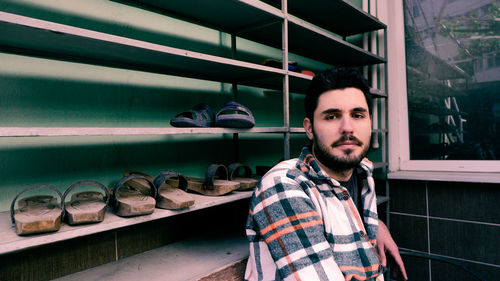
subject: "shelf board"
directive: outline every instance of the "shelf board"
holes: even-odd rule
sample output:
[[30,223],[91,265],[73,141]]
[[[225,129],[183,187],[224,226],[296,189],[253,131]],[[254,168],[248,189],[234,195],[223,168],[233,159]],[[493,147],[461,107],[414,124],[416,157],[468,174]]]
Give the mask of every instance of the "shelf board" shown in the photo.
[[109,34],[41,20],[9,13],[0,12],[0,51],[4,51],[29,55],[122,68],[215,81],[233,83],[272,89],[282,89],[282,79],[286,72],[281,69],[185,50]]
[[288,19],[289,24],[288,29],[288,42],[290,52],[302,55],[328,63],[339,66],[357,66],[377,64],[385,62],[385,59],[347,42],[300,19],[290,16]]
[[[270,24],[283,22],[284,17],[283,13],[278,9],[258,0],[212,0],[208,1],[204,0],[171,0],[167,1],[159,0],[124,0],[127,2],[134,2],[142,4],[147,8],[171,15],[175,17],[232,34],[238,35],[245,34],[245,31],[256,30],[262,31]],[[266,37],[261,37],[265,32],[254,33],[250,31],[253,40],[259,42],[266,42]],[[276,35],[281,41],[281,30]]]
[[235,264],[244,262],[249,255],[249,243],[244,234],[242,229],[239,233],[217,233],[197,236],[125,258],[56,279],[53,281],[76,281],[99,280],[138,280],[158,281],[162,280],[179,281],[199,280],[204,277],[210,274],[221,270]]
[[108,211],[103,222],[95,224],[72,226],[63,223],[59,231],[51,233],[42,234],[27,236],[18,236],[15,231],[11,223],[10,212],[0,212],[0,255],[13,252],[19,251],[37,246],[51,244],[57,242],[79,237],[103,232],[130,226],[150,221],[162,219],[180,214],[224,204],[244,199],[250,198],[253,191],[236,191],[224,196],[205,196],[196,194],[192,194],[195,200],[195,204],[188,208],[180,210],[166,210],[156,208],[152,214],[148,215],[134,217],[124,218],[115,215],[112,211]]
[[50,136],[108,136],[131,135],[167,135],[190,134],[223,134],[246,133],[284,133],[288,131],[286,127],[257,127],[249,129],[215,128],[183,128],[161,127],[126,128],[122,127],[116,128],[118,127],[0,127],[0,137],[27,137]]
[[347,36],[386,28],[385,24],[381,22],[376,18],[366,13],[352,4],[346,1],[316,0],[311,0],[307,1],[301,0],[288,0],[287,5],[288,13],[301,18],[305,20],[342,36]]
[[377,196],[377,205],[379,205],[386,202],[389,202],[390,198],[387,196]]
[[387,98],[387,94],[382,90],[371,88],[370,89],[370,94],[375,98]]
[[[158,0],[134,0],[137,2],[145,4],[154,9],[160,9],[183,19],[220,30],[234,35],[277,48],[282,50],[282,25],[284,16],[281,11],[261,1],[249,0],[232,1],[224,0],[211,1],[187,0],[162,1]],[[385,60],[318,28],[296,17],[289,16],[289,29],[288,33],[289,41],[289,50],[294,53],[336,65],[351,66],[369,65],[384,62]],[[331,10],[327,18],[331,19],[344,11],[359,12],[355,7],[349,4],[340,4],[343,10]],[[360,19],[370,17],[369,15],[358,15],[355,19]],[[350,25],[341,24],[341,26],[352,26]],[[374,20],[369,24],[375,24]]]

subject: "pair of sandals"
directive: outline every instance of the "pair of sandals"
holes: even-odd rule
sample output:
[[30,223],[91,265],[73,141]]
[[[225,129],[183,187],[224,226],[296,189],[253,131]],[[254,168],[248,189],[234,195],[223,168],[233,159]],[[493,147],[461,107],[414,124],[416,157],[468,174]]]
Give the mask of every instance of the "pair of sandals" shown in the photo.
[[[187,181],[184,176],[174,171],[169,170],[161,172],[156,177],[137,171],[126,171],[123,178],[117,183],[113,189],[111,201],[111,205],[115,210],[116,214],[123,217],[145,215],[153,213],[155,207],[172,210],[182,209],[192,206],[195,202],[194,198],[187,192]],[[167,179],[176,178],[178,183],[174,186],[167,183]]]
[[[99,182],[90,180],[83,180],[74,183],[62,194],[58,189],[51,185],[36,185],[30,186],[24,189],[16,195],[11,204],[10,213],[12,222],[18,235],[28,235],[37,233],[54,232],[60,230],[61,221],[65,219],[69,225],[74,225],[100,222],[104,220],[105,210],[110,197],[107,188]],[[16,202],[21,194],[34,189],[48,189],[53,191],[59,196],[60,204],[57,198],[51,195],[36,195],[20,199],[18,203],[18,210],[14,210]],[[103,193],[96,191],[85,191],[72,194],[70,201],[66,203],[66,198],[71,191],[76,188],[82,186],[92,186],[102,189]]]
[[[252,189],[257,186],[258,180],[252,177],[252,172],[249,166],[239,163],[233,163],[226,167],[221,164],[213,164],[209,165],[205,173],[205,178],[191,177],[186,177],[187,181],[187,188],[190,190],[203,195],[212,196],[219,196],[224,195],[236,190],[243,191]],[[177,179],[170,179],[166,182],[173,185],[178,184]]]
[[170,120],[170,124],[175,127],[215,127],[238,128],[251,128],[255,126],[255,121],[252,112],[246,107],[235,101],[230,101],[225,103],[216,115],[208,104],[201,103],[195,106],[191,110],[180,113]]

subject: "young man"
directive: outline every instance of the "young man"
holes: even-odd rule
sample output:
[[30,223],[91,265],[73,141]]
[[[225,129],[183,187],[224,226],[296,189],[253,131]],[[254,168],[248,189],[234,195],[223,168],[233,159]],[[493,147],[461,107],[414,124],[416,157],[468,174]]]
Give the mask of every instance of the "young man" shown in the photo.
[[383,271],[385,264],[385,251],[395,258],[405,280],[406,275],[397,247],[385,226],[377,217],[374,181],[371,175],[373,166],[365,157],[369,149],[371,136],[370,95],[366,81],[355,69],[339,68],[320,73],[314,77],[305,99],[306,117],[303,124],[311,145],[304,148],[299,158],[285,161],[278,164],[263,177],[251,200],[249,217],[247,223],[247,235],[250,242],[250,254],[245,275],[245,280],[383,280]]

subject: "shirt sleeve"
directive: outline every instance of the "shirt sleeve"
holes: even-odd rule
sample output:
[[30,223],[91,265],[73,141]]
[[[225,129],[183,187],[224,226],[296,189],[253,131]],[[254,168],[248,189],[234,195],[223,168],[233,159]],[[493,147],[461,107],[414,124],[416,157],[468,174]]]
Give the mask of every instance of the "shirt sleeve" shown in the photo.
[[[312,201],[300,183],[292,179],[280,176],[264,178],[253,196],[250,207],[252,221],[256,236],[261,243],[268,246],[265,252],[269,252],[274,262],[275,269],[283,280],[329,280],[342,281],[344,277],[334,260],[332,247],[326,238],[324,225],[322,219],[316,210]],[[261,270],[265,272],[267,264],[261,265]]]

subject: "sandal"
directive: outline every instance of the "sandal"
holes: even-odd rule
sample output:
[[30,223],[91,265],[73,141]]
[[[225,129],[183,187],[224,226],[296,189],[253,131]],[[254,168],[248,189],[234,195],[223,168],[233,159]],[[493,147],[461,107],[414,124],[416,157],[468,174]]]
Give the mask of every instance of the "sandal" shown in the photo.
[[255,126],[255,121],[251,111],[246,107],[234,101],[226,102],[216,116],[215,127],[239,128],[251,128]]
[[177,114],[175,117],[170,120],[170,124],[175,127],[213,127],[214,123],[215,117],[214,111],[206,104],[201,103],[194,106],[191,110]]
[[[148,179],[140,175],[132,174],[124,177],[114,186],[111,199],[111,203],[118,216],[126,217],[150,214],[153,213],[156,202],[154,198],[156,198],[156,190],[153,183]],[[146,195],[138,190],[125,188],[120,188],[128,182],[135,179],[142,179],[150,185],[150,192]]]
[[12,223],[14,224],[18,235],[25,235],[37,233],[54,232],[60,229],[62,214],[62,199],[61,203],[57,203],[57,198],[50,195],[38,195],[24,198],[19,200],[18,205],[18,210],[14,211],[15,203],[20,195],[25,192],[30,190],[44,188],[50,189],[56,192],[61,200],[62,195],[60,191],[53,186],[49,185],[34,185],[26,188],[16,195],[11,204],[10,210]]
[[[147,174],[134,171],[126,171],[124,175],[137,174],[142,176],[153,182],[157,192],[156,203],[156,207],[166,209],[180,209],[189,207],[193,205],[195,201],[189,193],[187,193],[187,181],[185,177],[180,174],[173,171],[166,171],[162,172],[154,178]],[[129,186],[141,190],[149,190],[150,188],[149,184],[145,181],[141,179],[133,179],[126,184]],[[176,188],[165,183],[166,179],[177,177],[179,180],[179,184]]]
[[[192,191],[205,195],[212,196],[216,196],[223,195],[240,188],[240,183],[238,182],[228,180],[228,173],[226,167],[223,165],[215,164],[211,164],[208,168],[205,174],[205,178],[186,177],[187,181],[187,188]],[[167,184],[173,185],[177,185],[180,181],[177,179],[171,179],[173,178],[167,180]],[[217,175],[223,179],[216,178]]]
[[[240,183],[240,188],[237,190],[247,190],[252,189],[257,186],[259,180],[252,178],[252,173],[251,168],[247,165],[246,165],[239,163],[233,163],[228,166],[229,180],[234,181],[236,181]],[[243,174],[240,174],[242,170],[243,170]]]
[[[88,180],[83,180],[74,183],[65,191],[62,197],[62,204],[64,212],[64,217],[69,225],[76,225],[81,224],[102,222],[104,219],[106,209],[110,196],[107,188],[102,184],[96,181]],[[65,203],[65,199],[71,190],[81,186],[91,186],[98,187],[104,191],[104,196],[102,192],[95,191],[85,191],[73,194],[69,202]]]

